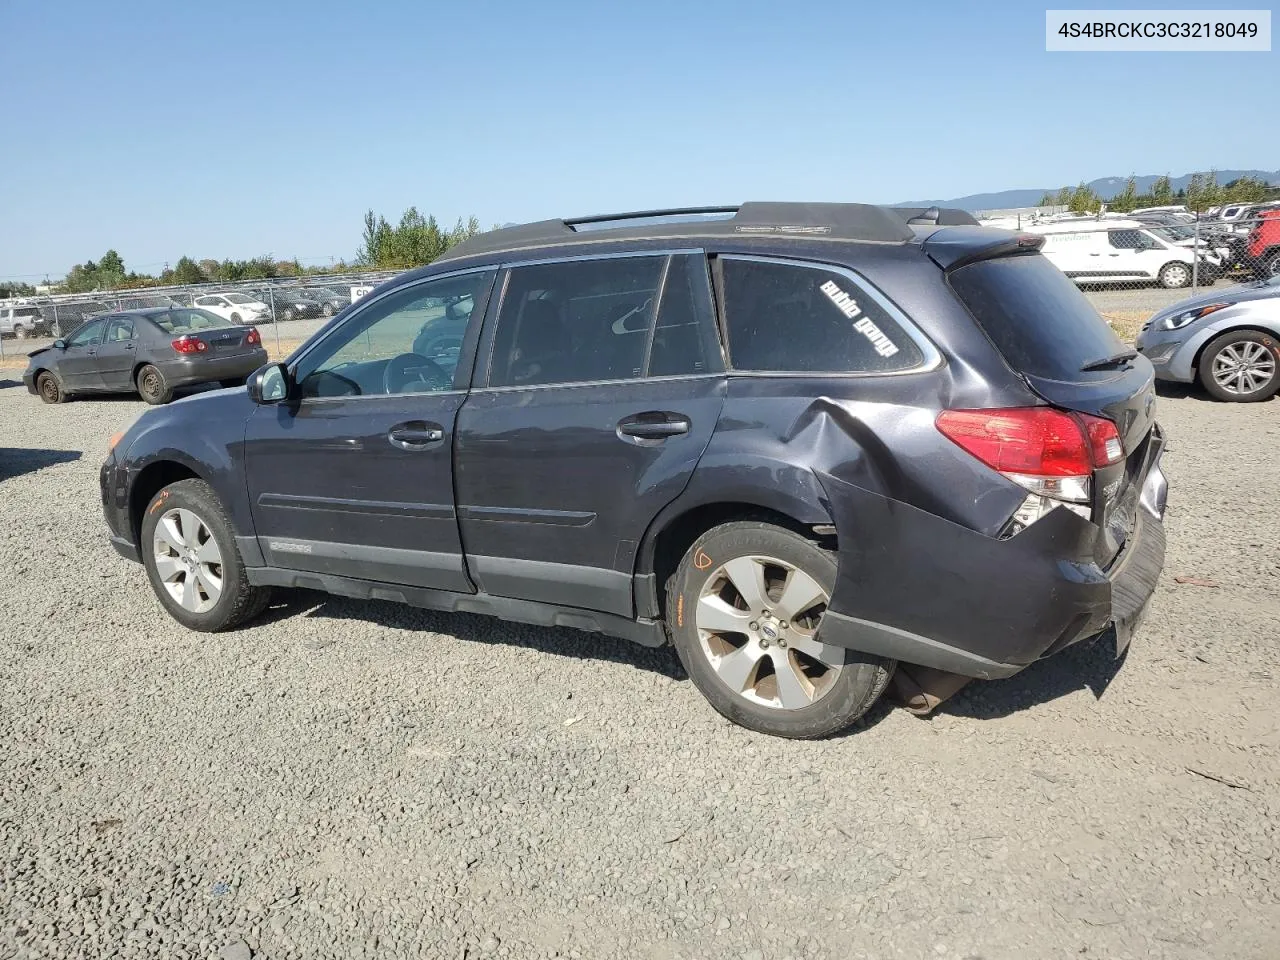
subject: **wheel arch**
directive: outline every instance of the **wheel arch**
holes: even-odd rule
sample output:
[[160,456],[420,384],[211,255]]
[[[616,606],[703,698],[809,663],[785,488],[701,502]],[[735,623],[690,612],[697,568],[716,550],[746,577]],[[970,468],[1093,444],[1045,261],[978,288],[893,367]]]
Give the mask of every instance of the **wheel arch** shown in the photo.
[[792,465],[784,465],[789,470],[806,476],[812,485],[808,498],[787,493],[779,489],[725,489],[717,496],[686,495],[672,502],[652,521],[637,551],[633,582],[636,608],[639,616],[660,617],[663,612],[666,583],[689,548],[703,533],[721,524],[736,520],[758,520],[772,523],[813,540],[832,550],[836,548],[835,525],[825,506],[826,498],[815,476]]
[[1198,346],[1192,358],[1191,367],[1193,375],[1198,378],[1201,360],[1208,347],[1223,335],[1243,331],[1253,332],[1280,341],[1280,333],[1257,324],[1247,323],[1241,323],[1212,331],[1208,337]]
[[152,460],[140,469],[129,487],[129,529],[133,542],[140,547],[143,516],[147,506],[159,491],[172,484],[187,479],[199,479],[209,483],[209,478],[204,475],[194,463],[184,458],[174,456]]

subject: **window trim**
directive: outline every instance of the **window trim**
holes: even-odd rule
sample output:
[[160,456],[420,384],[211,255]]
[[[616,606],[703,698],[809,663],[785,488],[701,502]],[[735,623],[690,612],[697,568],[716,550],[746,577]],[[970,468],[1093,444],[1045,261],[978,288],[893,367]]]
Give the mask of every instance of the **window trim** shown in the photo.
[[[638,377],[563,381],[554,383],[523,385],[490,385],[499,316],[508,291],[512,270],[523,267],[586,261],[647,258],[664,258],[660,278],[659,294],[663,292],[672,257],[685,255],[701,257],[705,270],[707,266],[707,250],[702,247],[644,249],[606,253],[567,255],[504,262],[500,264],[501,275],[495,295],[491,296],[485,318],[485,329],[479,349],[476,366],[471,392],[500,392],[625,384],[673,380],[681,380],[725,377],[728,369],[724,363],[725,370],[698,374],[680,374],[657,377],[646,375],[651,357],[647,349],[645,358],[645,373]],[[715,326],[718,321],[715,312],[715,294],[711,294],[712,317],[705,318]],[[659,295],[654,304],[654,323],[662,303]],[[720,346],[723,355],[723,342]]]
[[[304,344],[298,353],[286,360],[286,368],[295,387],[299,386],[296,375],[299,364],[310,354],[343,329],[354,323],[376,304],[405,291],[437,281],[473,274],[494,272],[494,279],[489,288],[483,317],[469,316],[462,343],[465,352],[469,342],[479,341],[479,337],[471,337],[471,332],[484,322],[493,301],[496,282],[503,270],[498,264],[490,264],[443,272],[398,285],[375,296],[368,295],[359,301],[359,307],[351,310],[343,319],[309,343]],[[369,400],[385,400],[392,397],[414,396],[419,398],[464,395],[470,392],[470,384],[474,381],[476,352],[473,348],[466,385],[447,390],[424,393],[387,393],[346,395],[326,397],[299,397],[292,402],[299,404],[346,402]],[[459,368],[466,356],[460,353]]]
[[[120,315],[115,317],[109,318],[103,340],[104,343],[121,343],[132,342],[137,336],[137,327],[134,317],[126,315]],[[129,337],[119,340],[108,340],[106,335],[110,334],[112,327],[117,324],[128,324],[129,330]]]
[[[717,308],[721,313],[721,327],[726,357],[727,375],[731,377],[796,378],[824,379],[831,378],[854,378],[858,379],[892,377],[932,372],[944,365],[941,352],[906,313],[862,275],[847,267],[829,262],[726,252],[714,254],[718,263],[731,260],[791,266],[838,274],[844,277],[889,315],[921,352],[921,362],[914,366],[898,370],[882,371],[798,371],[786,370],[772,371],[740,370],[733,367],[732,346],[729,334],[729,322],[727,296],[720,296]],[[724,284],[723,269],[719,268],[720,280]]]

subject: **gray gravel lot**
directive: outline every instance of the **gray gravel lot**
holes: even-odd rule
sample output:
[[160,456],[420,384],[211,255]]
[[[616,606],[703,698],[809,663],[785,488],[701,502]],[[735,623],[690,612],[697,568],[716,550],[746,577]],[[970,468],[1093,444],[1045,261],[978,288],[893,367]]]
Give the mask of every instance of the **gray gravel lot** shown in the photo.
[[[1275,706],[1280,667],[1280,525],[1270,508],[1280,483],[1278,404],[1218,405],[1193,394],[1162,399],[1171,486],[1169,563],[1147,622],[1119,670],[1104,648],[1073,650],[1007,681],[970,685],[929,721],[881,707],[852,736],[811,744],[755,736],[718,718],[681,674],[674,655],[592,636],[311,595],[282,595],[263,621],[227,636],[189,634],[160,611],[141,570],[111,553],[99,511],[96,473],[108,438],[144,410],[133,400],[84,401],[46,408],[9,379],[0,389],[0,957],[305,958],[411,957],[846,958],[1274,958],[1280,955],[1280,723]],[[1174,576],[1210,578],[1218,587],[1175,584]]]

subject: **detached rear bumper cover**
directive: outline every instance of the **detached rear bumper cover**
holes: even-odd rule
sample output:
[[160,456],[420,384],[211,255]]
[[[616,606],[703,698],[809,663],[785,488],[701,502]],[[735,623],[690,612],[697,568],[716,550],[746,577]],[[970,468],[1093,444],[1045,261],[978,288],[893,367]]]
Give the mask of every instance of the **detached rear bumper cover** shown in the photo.
[[1007,677],[1045,656],[1114,628],[1119,649],[1123,651],[1155,588],[1164,561],[1165,538],[1161,520],[1167,486],[1159,464],[1164,438],[1155,428],[1135,523],[1120,556],[1104,571],[1093,558],[1097,527],[1067,510],[1055,510],[1010,540],[996,540],[928,513],[825,475],[820,478],[829,496],[841,543],[838,580],[822,626],[824,640],[847,648],[977,678]]

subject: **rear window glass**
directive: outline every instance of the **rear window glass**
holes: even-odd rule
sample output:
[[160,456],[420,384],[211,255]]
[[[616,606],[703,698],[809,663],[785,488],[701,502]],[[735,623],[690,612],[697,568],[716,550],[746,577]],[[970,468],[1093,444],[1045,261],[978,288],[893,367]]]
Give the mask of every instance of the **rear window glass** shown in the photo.
[[201,330],[214,329],[227,326],[227,322],[214,314],[197,309],[178,309],[162,314],[152,315],[150,319],[167,333],[182,334]]
[[722,261],[726,324],[732,365],[735,370],[781,372],[885,373],[915,368],[923,363],[923,353],[890,312],[887,302],[875,297],[845,272],[798,264],[723,257]]
[[987,259],[961,268],[950,274],[951,286],[1013,369],[1038,378],[1068,381],[1115,376],[1113,372],[1080,373],[1083,365],[1115,355],[1126,347],[1069,278],[1039,253]]

